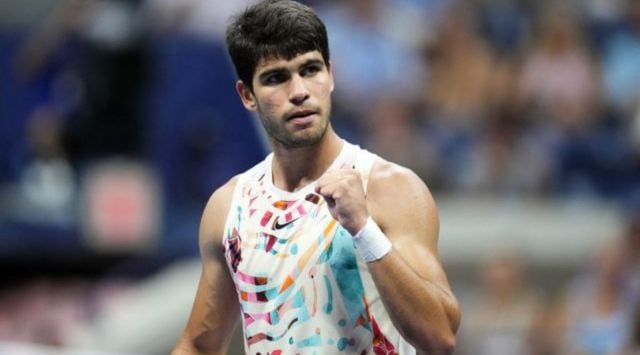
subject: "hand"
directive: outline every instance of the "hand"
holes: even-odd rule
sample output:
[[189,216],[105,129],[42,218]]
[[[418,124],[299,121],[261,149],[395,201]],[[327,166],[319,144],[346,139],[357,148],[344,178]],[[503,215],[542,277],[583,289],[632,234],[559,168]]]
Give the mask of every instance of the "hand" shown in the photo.
[[369,216],[361,177],[358,171],[351,168],[343,168],[326,172],[318,181],[315,190],[319,194],[325,199],[332,217],[336,220],[353,236],[359,232],[364,226]]

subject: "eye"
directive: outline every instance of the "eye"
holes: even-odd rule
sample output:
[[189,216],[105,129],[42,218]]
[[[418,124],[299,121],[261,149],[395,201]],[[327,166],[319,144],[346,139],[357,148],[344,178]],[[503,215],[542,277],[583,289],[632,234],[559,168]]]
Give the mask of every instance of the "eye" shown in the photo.
[[277,85],[282,83],[286,81],[288,78],[285,74],[281,73],[272,73],[262,78],[262,83],[265,85]]
[[303,76],[311,76],[317,73],[321,70],[321,66],[319,65],[310,65],[305,67],[304,67],[300,74]]
[[289,75],[283,72],[277,71],[264,75],[260,78],[260,82],[264,85],[272,86],[281,84],[288,80],[289,80]]

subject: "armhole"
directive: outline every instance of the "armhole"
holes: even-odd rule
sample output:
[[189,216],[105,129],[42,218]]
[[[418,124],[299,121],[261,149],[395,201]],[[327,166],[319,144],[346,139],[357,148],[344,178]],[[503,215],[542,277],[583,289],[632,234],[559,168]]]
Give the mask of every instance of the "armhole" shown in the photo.
[[223,237],[221,239],[221,243],[225,251],[226,250],[227,244],[227,240],[230,233],[229,232],[233,220],[237,218],[237,204],[240,199],[240,195],[242,192],[242,186],[244,185],[246,173],[239,175],[238,177],[228,208],[227,214],[224,225],[223,233]]
[[362,178],[363,188],[366,195],[367,192],[369,179],[371,172],[373,166],[378,159],[381,159],[377,155],[370,152],[366,150],[360,149],[356,156],[355,165],[354,163],[356,169],[360,174]]

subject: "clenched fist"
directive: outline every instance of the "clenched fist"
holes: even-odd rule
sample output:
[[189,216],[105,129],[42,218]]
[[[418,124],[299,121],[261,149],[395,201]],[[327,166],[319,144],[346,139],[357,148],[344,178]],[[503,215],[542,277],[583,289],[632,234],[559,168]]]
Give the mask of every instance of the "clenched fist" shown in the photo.
[[331,215],[353,236],[359,232],[365,224],[369,216],[366,202],[366,198],[360,173],[352,168],[342,168],[326,172],[318,181],[315,190],[319,194],[326,200]]

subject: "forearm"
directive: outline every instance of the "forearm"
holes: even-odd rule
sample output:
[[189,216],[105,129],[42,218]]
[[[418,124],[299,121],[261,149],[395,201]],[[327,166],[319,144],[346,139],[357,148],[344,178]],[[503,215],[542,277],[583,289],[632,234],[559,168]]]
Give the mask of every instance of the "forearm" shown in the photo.
[[455,333],[459,324],[459,308],[454,296],[435,282],[423,279],[405,261],[397,251],[393,250],[380,260],[368,264],[369,268],[382,300],[390,316],[393,323],[406,339],[416,347],[430,354],[447,354],[452,352],[455,345]]
[[189,340],[185,333],[183,335],[174,348],[171,353],[171,355],[222,355],[227,352],[221,350],[217,351],[215,350],[211,350],[199,349],[193,341]]

